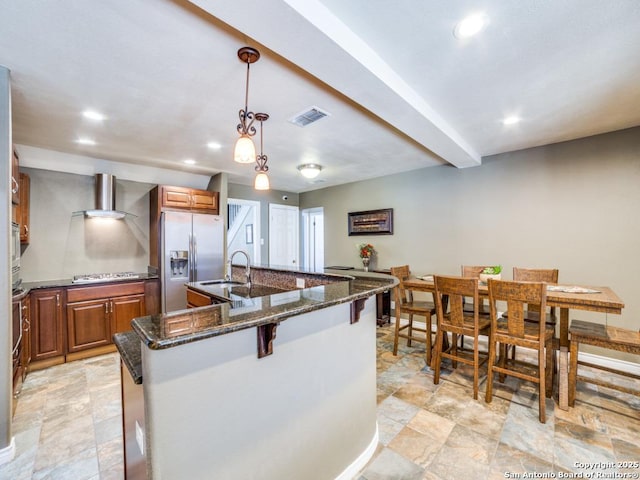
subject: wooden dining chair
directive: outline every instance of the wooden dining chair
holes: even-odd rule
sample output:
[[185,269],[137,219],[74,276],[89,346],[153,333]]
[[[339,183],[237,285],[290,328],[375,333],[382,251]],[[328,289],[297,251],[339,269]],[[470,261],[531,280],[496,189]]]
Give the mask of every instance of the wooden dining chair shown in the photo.
[[[396,317],[393,354],[397,355],[399,338],[403,338],[407,339],[407,345],[410,346],[412,341],[418,341],[426,343],[426,360],[428,365],[431,365],[432,355],[432,316],[436,314],[435,304],[432,302],[414,300],[412,291],[404,287],[404,281],[410,277],[410,270],[408,265],[404,265],[390,268],[391,274],[399,279],[399,283],[394,292],[395,310]],[[425,317],[425,329],[414,325],[413,320],[414,315]],[[408,323],[401,325],[403,313],[408,316]],[[424,334],[424,336],[416,336],[415,331]]]
[[[559,269],[534,269],[517,267],[513,267],[513,281],[525,281],[544,282],[552,284],[558,284]],[[541,313],[537,305],[532,305],[527,307],[525,315],[525,321],[536,323],[540,321]],[[545,321],[548,325],[552,325],[554,329],[557,322],[556,307],[549,307],[544,315]],[[516,349],[514,345],[512,352],[512,357],[515,358]],[[554,369],[556,368],[555,357],[554,358]],[[559,344],[556,338],[555,343]],[[507,312],[504,316],[509,316]]]
[[[554,328],[543,322],[534,323],[525,321],[525,312],[529,305],[537,305],[542,312],[546,309],[546,284],[542,282],[521,282],[489,279],[488,284],[491,327],[489,346],[489,358],[486,393],[486,402],[490,403],[492,398],[493,374],[498,373],[501,379],[506,375],[512,376],[537,383],[539,387],[539,419],[541,423],[546,423],[545,397],[551,397],[553,388],[552,347]],[[537,350],[537,364],[511,359],[507,360],[507,348],[510,344]],[[508,318],[498,318],[497,302],[506,302],[509,314]],[[500,355],[496,361],[498,343],[500,347]],[[532,367],[535,374],[531,372]]]
[[[434,351],[434,384],[439,384],[441,361],[443,357],[452,360],[455,369],[458,361],[473,366],[473,398],[478,399],[479,367],[488,359],[485,351],[480,362],[479,335],[489,336],[490,324],[489,317],[479,315],[479,307],[478,278],[435,276],[435,300],[437,316],[437,332]],[[463,349],[458,349],[457,342],[457,335],[473,338],[473,352],[469,353]],[[465,297],[473,299],[473,308],[471,315],[464,310],[464,301]],[[451,332],[452,338],[447,349],[443,350],[444,336]],[[449,307],[447,313],[447,302]]]
[[[478,279],[480,274],[487,266],[475,266],[461,265],[461,273],[462,277],[469,278],[473,278]],[[484,316],[489,316],[489,309],[487,304],[481,299],[479,306],[479,315]],[[469,299],[465,299],[464,312],[473,314],[474,310],[474,305]]]
[[[523,281],[544,282],[552,284],[558,284],[559,270],[557,269],[532,269],[516,267],[513,267],[513,281]],[[538,322],[540,318],[540,312],[535,304],[527,308],[527,313],[525,317],[526,321]],[[549,324],[554,326],[557,322],[556,309],[552,306],[545,314],[545,321]]]

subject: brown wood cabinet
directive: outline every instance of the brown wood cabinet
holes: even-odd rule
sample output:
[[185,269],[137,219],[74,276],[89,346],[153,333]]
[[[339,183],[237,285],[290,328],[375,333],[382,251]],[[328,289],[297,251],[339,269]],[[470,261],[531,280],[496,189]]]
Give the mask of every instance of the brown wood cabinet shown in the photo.
[[145,305],[145,286],[143,281],[96,286],[74,287],[67,289],[67,330],[68,352],[73,353],[89,349],[111,345],[113,333],[131,330],[130,322],[134,318],[146,314]]
[[195,213],[214,214],[219,214],[219,192],[181,187],[163,185],[159,185],[150,190],[150,213],[149,236],[149,265],[160,270],[161,261],[160,234],[160,220],[162,211],[170,210],[176,210],[191,211]]
[[31,362],[32,355],[31,354],[31,326],[30,303],[30,296],[28,296],[21,302],[21,306],[23,321],[22,355],[23,375],[23,380],[26,376],[28,367]]
[[65,327],[63,313],[64,291],[60,288],[32,291],[30,295],[31,299],[31,311],[32,315],[31,322],[32,362],[48,360],[51,365],[64,362],[65,347],[64,340]]
[[[22,295],[13,297],[12,304],[13,338],[12,345],[13,387],[14,396],[18,396],[21,390],[23,382],[26,376],[28,366],[31,360],[31,352],[30,337],[31,339],[30,324],[29,295],[23,296]],[[16,404],[14,402],[14,410]]]
[[182,209],[204,213],[218,214],[219,210],[218,201],[219,192],[213,192],[206,190],[202,190],[183,187],[167,186],[160,186],[159,190],[161,195],[160,206],[164,208],[169,208]]
[[187,308],[192,308],[210,305],[217,302],[214,302],[212,297],[201,293],[191,289],[192,288],[187,288]]
[[91,348],[99,347],[111,344],[111,327],[109,319],[109,300],[105,299],[100,300],[68,303],[66,311],[67,315],[67,328],[68,352],[72,353]]
[[20,203],[20,196],[19,191],[20,187],[19,182],[19,158],[14,147],[13,152],[11,175],[11,185],[12,199],[12,203],[16,205]]
[[24,173],[19,173],[19,203],[16,208],[16,217],[15,221],[19,224],[20,240],[20,244],[28,244],[30,240],[29,232],[30,210],[30,176]]

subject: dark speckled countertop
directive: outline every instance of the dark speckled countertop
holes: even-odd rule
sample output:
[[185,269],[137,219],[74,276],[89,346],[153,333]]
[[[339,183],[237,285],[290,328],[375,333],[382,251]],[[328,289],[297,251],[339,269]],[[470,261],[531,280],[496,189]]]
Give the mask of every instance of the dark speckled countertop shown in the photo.
[[[276,285],[252,284],[252,296],[230,295],[228,291],[222,294],[213,286],[202,286],[197,282],[186,285],[207,294],[232,300],[225,303],[136,318],[132,322],[134,331],[115,335],[114,341],[128,370],[136,383],[142,383],[141,350],[143,342],[149,349],[160,349],[169,348],[204,339],[266,324],[280,322],[292,317],[335,305],[369,297],[393,288],[398,280],[388,275],[373,273],[351,272],[347,275],[342,272],[327,271],[327,275],[296,272],[292,274],[298,277],[303,276],[312,287],[286,290],[288,279],[277,276],[284,271],[264,268],[255,275],[263,281],[273,281]],[[254,296],[261,292],[273,294]],[[314,285],[319,282],[330,282],[323,285]]]
[[[330,283],[302,289],[296,289],[265,296],[236,299],[232,302],[157,315],[139,317],[133,320],[132,325],[144,343],[151,349],[169,348],[202,339],[225,334],[270,323],[279,322],[291,317],[335,305],[369,297],[393,288],[398,282],[395,278],[387,275],[371,273],[365,274],[350,273],[349,277],[333,275]],[[297,273],[308,278],[312,278],[313,274]]]

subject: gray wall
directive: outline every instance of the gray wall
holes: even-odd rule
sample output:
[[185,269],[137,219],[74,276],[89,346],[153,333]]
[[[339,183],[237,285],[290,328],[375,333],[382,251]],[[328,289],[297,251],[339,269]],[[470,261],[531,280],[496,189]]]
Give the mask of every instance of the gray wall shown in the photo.
[[30,244],[23,248],[21,260],[21,277],[25,282],[70,278],[77,274],[125,271],[146,272],[149,262],[149,191],[156,185],[116,179],[116,208],[138,216],[123,220],[101,219],[86,219],[82,216],[72,216],[72,212],[94,208],[94,177],[32,168],[20,168],[31,178],[30,209]]
[[[505,270],[504,278],[510,279],[512,266],[558,268],[560,282],[610,286],[626,303],[622,316],[571,311],[571,318],[581,318],[638,330],[640,326],[640,305],[637,294],[640,255],[638,251],[640,231],[640,127],[602,135],[484,158],[482,166],[460,170],[446,165],[300,194],[300,208],[325,207],[325,263],[361,266],[355,244],[363,242],[371,242],[378,252],[374,261],[380,267],[409,264],[415,274],[438,273],[459,275],[461,264],[502,264]],[[394,207],[394,235],[356,237],[347,235],[347,212]]]
[[[293,206],[299,206],[299,194],[280,190],[257,191],[251,186],[230,183],[228,186],[228,198],[237,199],[251,200],[260,202],[260,213],[261,221],[260,230],[264,243],[261,247],[261,263],[265,265],[269,265],[269,203]],[[287,200],[283,200],[283,196],[287,196]],[[226,205],[224,214],[226,218]],[[261,241],[257,238],[256,241]]]

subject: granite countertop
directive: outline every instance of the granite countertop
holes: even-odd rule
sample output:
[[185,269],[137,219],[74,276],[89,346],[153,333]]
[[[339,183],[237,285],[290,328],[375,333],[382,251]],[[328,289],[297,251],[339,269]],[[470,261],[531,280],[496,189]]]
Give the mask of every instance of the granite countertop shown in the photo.
[[156,273],[136,273],[137,277],[132,277],[119,279],[100,281],[74,283],[71,278],[63,279],[28,282],[23,282],[20,287],[19,291],[14,293],[14,295],[26,295],[29,291],[34,290],[50,288],[77,287],[90,286],[95,286],[123,282],[130,282],[155,279],[159,278]]
[[[372,273],[361,273],[339,276],[329,271],[333,282],[302,289],[289,289],[278,293],[257,297],[248,297],[234,298],[231,302],[156,315],[135,318],[132,322],[133,329],[148,348],[153,349],[169,348],[204,339],[266,324],[280,322],[288,318],[331,306],[367,298],[373,295],[387,291],[397,285],[397,279],[388,275]],[[263,285],[258,285],[253,288],[270,287]],[[188,285],[194,287],[198,282]],[[298,275],[306,275],[302,271]]]
[[117,333],[113,336],[113,340],[121,356],[122,361],[127,368],[132,377],[135,384],[142,384],[141,351],[141,344],[140,339],[136,333],[132,331]]

